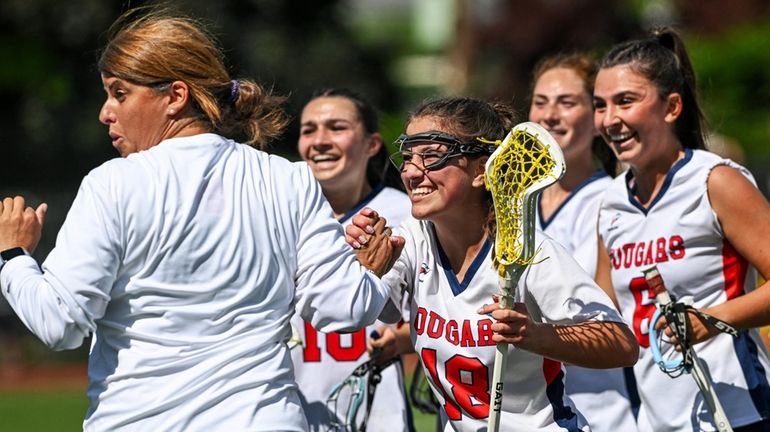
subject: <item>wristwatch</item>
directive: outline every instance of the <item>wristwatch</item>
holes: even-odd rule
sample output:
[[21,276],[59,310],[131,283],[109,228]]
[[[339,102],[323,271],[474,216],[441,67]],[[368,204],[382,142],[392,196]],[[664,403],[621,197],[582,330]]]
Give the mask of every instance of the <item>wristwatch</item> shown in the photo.
[[0,268],[1,270],[5,263],[14,258],[23,255],[27,255],[26,251],[21,247],[16,247],[0,251]]

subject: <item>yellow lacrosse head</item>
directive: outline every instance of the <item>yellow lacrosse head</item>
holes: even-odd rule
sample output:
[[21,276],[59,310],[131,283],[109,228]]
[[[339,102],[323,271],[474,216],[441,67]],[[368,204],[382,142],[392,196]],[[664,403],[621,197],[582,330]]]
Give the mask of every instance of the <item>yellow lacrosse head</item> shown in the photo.
[[527,265],[531,262],[534,237],[534,210],[537,194],[545,188],[559,180],[565,171],[565,165],[563,155],[557,142],[545,129],[533,122],[525,122],[514,127],[487,161],[485,169],[485,183],[493,198],[497,227],[494,256],[493,261],[501,275],[505,273],[505,266],[516,264]]

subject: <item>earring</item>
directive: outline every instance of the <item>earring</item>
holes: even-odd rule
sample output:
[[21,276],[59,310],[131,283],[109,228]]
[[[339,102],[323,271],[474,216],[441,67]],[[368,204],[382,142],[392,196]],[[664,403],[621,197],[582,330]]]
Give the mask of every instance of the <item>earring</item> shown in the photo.
[[175,114],[175,110],[171,109],[168,111],[169,115],[173,115]]

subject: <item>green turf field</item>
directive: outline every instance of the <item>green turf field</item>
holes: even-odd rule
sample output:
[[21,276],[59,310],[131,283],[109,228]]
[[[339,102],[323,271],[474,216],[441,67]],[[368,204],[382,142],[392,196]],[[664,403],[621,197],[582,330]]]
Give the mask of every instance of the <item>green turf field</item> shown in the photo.
[[[76,432],[82,430],[82,421],[87,405],[87,401],[84,391],[26,391],[24,392],[0,392],[0,430],[4,431],[25,432]],[[418,432],[435,432],[435,417],[415,412],[415,425]]]
[[82,430],[82,421],[88,404],[84,391],[71,391],[51,391],[20,392],[0,392],[0,430],[20,432],[57,432],[78,431]]
[[437,431],[436,424],[436,415],[429,415],[421,414],[419,411],[413,410],[415,427],[417,432],[433,432]]

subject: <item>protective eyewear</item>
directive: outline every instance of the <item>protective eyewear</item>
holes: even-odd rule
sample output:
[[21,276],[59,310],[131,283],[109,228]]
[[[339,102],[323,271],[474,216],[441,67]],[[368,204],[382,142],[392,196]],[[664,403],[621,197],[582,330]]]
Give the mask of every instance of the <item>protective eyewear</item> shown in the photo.
[[[400,171],[404,170],[406,164],[410,163],[427,171],[439,170],[445,166],[452,158],[463,155],[471,156],[490,155],[499,143],[486,140],[482,138],[477,138],[472,142],[464,142],[458,138],[446,133],[437,131],[431,131],[412,135],[401,134],[394,144],[398,145],[400,150],[390,155],[390,160]],[[442,144],[448,147],[446,151],[435,150],[423,152],[413,152],[408,149],[419,144],[430,144],[428,143]],[[421,161],[421,166],[416,163],[415,156]]]

